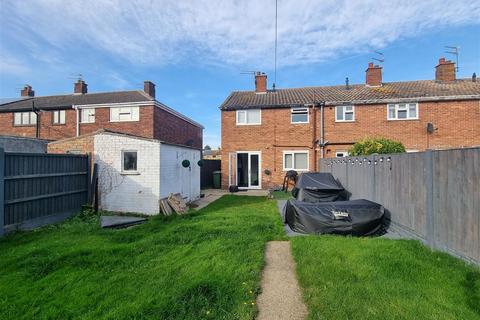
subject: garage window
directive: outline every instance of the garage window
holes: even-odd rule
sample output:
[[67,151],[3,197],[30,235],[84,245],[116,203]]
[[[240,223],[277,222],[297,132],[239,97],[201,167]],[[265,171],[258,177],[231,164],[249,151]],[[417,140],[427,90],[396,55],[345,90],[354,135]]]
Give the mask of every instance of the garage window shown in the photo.
[[122,172],[126,173],[137,172],[137,151],[122,151]]

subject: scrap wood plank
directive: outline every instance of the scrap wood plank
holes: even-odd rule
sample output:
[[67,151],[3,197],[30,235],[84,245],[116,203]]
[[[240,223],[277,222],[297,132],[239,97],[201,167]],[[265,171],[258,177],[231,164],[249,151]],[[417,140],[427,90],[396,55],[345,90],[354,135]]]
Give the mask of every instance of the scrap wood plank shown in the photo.
[[178,194],[170,194],[170,196],[168,198],[168,203],[173,209],[177,214],[185,214],[187,211],[187,206],[184,200],[181,196],[181,195],[177,193]]
[[168,199],[166,198],[162,198],[164,199],[160,199],[160,208],[163,213],[165,216],[169,216],[172,215],[173,211],[168,202]]

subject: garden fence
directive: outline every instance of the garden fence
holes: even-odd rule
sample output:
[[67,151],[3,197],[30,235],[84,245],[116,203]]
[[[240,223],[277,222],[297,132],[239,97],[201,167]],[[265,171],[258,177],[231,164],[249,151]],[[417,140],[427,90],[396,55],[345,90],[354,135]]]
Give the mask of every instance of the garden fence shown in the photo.
[[331,172],[351,195],[351,199],[367,199],[382,204],[385,208],[392,227],[407,237],[419,239],[431,247],[445,251],[469,261],[480,264],[480,148],[466,148],[423,152],[326,159],[320,159],[320,171]]
[[90,196],[90,167],[89,155],[57,154],[6,153],[0,147],[0,235],[8,231],[19,229],[29,229],[63,220],[81,209],[81,206],[89,202]]
[[214,187],[213,178],[213,172],[222,170],[221,169],[221,160],[211,160],[203,159],[204,163],[202,167],[201,168],[201,189],[205,189]]

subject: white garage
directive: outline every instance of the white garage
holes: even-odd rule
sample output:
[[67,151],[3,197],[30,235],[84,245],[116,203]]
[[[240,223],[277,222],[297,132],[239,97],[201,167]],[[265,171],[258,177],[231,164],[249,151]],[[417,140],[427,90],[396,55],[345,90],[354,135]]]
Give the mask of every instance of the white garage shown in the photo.
[[51,142],[48,147],[50,153],[92,153],[94,163],[98,165],[98,175],[99,207],[104,210],[119,212],[130,212],[154,215],[160,212],[159,200],[168,196],[172,193],[180,193],[187,203],[200,198],[200,168],[201,150],[185,146],[170,144],[154,139],[145,138],[103,129],[92,133],[77,137]]
[[170,193],[180,193],[187,202],[200,198],[200,167],[198,163],[201,158],[201,151],[196,149],[183,146],[168,144],[157,140],[144,138],[118,133],[104,131],[95,135],[93,140],[94,144],[94,161],[98,166],[99,188],[99,202],[101,209],[109,211],[126,212],[134,212],[151,215],[160,213],[159,200],[170,195]]

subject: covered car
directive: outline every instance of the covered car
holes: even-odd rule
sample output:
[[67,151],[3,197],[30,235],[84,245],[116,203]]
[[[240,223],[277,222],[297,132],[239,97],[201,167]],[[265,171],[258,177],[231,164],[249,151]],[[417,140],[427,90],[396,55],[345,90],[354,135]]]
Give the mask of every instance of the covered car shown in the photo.
[[335,179],[331,173],[321,172],[310,172],[308,173],[304,173],[299,176],[294,189],[292,190],[292,194],[297,200],[311,203],[336,201],[341,200],[344,189],[340,183]]
[[301,233],[320,234],[331,234],[354,235],[358,236],[374,234],[381,229],[383,223],[384,207],[377,203],[362,199],[358,200],[315,203],[302,202],[294,199],[289,199],[284,208],[284,215],[285,221],[293,231]]

